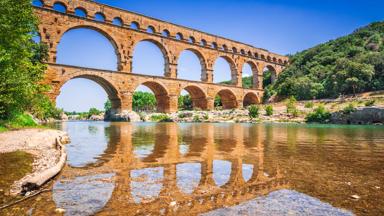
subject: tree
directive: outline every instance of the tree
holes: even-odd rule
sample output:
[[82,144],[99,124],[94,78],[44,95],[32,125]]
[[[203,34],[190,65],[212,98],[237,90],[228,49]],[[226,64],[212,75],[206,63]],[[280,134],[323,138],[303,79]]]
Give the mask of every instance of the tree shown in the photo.
[[178,105],[181,110],[192,110],[193,106],[191,97],[189,96],[191,95],[180,95],[178,99]]
[[105,113],[106,113],[110,112],[112,108],[112,104],[110,100],[108,99],[104,104],[104,109]]
[[154,94],[148,92],[144,92],[138,91],[139,92],[135,92],[133,96],[133,109],[137,111],[154,111],[156,108],[157,103],[156,102],[156,98]]
[[88,112],[88,118],[94,115],[99,115],[103,112],[101,111],[96,108],[90,108]]
[[0,3],[0,92],[0,119],[7,119],[16,113],[21,113],[25,111],[29,111],[41,118],[50,117],[54,115],[55,108],[43,93],[48,90],[47,86],[39,84],[43,77],[46,67],[42,62],[47,58],[47,47],[42,44],[37,44],[33,42],[32,38],[38,35],[37,30],[37,20],[32,11],[31,0],[21,0],[16,3],[12,0],[1,0]]

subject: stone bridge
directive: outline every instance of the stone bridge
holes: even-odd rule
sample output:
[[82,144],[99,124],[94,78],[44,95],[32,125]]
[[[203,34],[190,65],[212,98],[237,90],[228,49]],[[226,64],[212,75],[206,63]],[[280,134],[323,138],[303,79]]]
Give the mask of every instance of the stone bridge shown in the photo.
[[[158,111],[163,112],[175,112],[178,108],[178,97],[182,90],[186,90],[192,98],[194,108],[209,110],[214,109],[214,99],[217,95],[221,97],[224,109],[239,108],[252,104],[260,103],[263,92],[262,82],[264,68],[271,70],[273,82],[288,63],[288,58],[274,53],[239,42],[142,15],[86,0],[63,0],[59,1],[47,0],[43,1],[35,0],[40,3],[35,4],[34,10],[39,19],[39,31],[42,42],[47,44],[49,48],[48,68],[45,83],[51,85],[50,98],[54,101],[60,93],[60,88],[69,80],[77,78],[86,78],[95,81],[105,89],[116,113],[132,110],[132,96],[136,88],[140,85],[146,86],[153,91],[157,99]],[[56,64],[57,48],[63,35],[71,29],[88,28],[99,32],[109,39],[115,50],[118,60],[118,71],[107,71]],[[149,76],[132,73],[132,62],[135,45],[143,41],[149,41],[155,44],[163,53],[165,65],[164,76]],[[190,50],[198,56],[201,66],[201,80],[197,82],[178,79],[177,65],[179,57],[184,50]],[[224,58],[231,67],[231,85],[213,84],[213,69],[215,61],[220,57]],[[251,89],[242,89],[242,69],[245,63],[252,67],[253,79],[253,85]],[[59,12],[56,7],[62,7]]]

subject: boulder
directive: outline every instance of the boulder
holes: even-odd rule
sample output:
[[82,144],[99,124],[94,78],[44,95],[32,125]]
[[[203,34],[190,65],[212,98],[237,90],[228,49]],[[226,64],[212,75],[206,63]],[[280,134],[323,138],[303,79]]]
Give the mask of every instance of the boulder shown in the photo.
[[139,114],[133,111],[124,111],[122,112],[117,114],[109,115],[106,119],[106,120],[117,121],[134,122],[141,122],[141,118]]

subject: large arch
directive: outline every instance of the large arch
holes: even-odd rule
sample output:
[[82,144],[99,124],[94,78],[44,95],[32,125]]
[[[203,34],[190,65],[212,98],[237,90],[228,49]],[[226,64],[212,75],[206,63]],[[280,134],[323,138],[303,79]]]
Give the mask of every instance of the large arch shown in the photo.
[[233,109],[238,107],[238,104],[236,96],[230,89],[223,89],[219,91],[218,91],[216,95],[220,97],[223,108],[224,109]]
[[[234,62],[230,57],[226,56],[219,56],[216,60],[214,65],[213,78],[213,82],[215,83],[220,82],[220,83],[224,82],[226,84],[236,85],[238,81],[237,78],[237,73],[236,66]],[[219,62],[221,59],[225,60],[229,67],[230,72],[230,77],[228,76],[224,76],[226,75],[222,73],[221,72],[216,70],[220,70],[222,69],[217,67],[219,67]],[[217,75],[220,75],[220,77],[224,77],[225,80],[220,79],[218,78],[219,76]],[[229,73],[228,71],[224,71],[228,73]]]
[[75,73],[77,74],[68,75],[67,74],[66,79],[61,82],[60,83],[57,87],[57,91],[55,94],[54,102],[55,102],[61,91],[61,88],[69,81],[75,79],[83,78],[84,79],[90,80],[96,83],[103,88],[107,95],[109,100],[111,101],[112,107],[111,114],[115,114],[121,111],[122,103],[122,101],[119,95],[117,88],[110,82],[104,78],[96,75],[88,74],[81,74]]
[[[242,69],[242,74],[244,78],[245,76],[244,71],[247,66],[250,67],[251,73],[252,73],[251,76],[251,88],[256,89],[257,89],[259,85],[259,81],[257,65],[253,62],[252,61],[248,61],[244,63]],[[243,88],[245,84],[243,81]]]
[[258,97],[255,93],[251,92],[246,93],[243,99],[243,107],[246,107],[252,105],[259,104],[260,102],[259,98]]
[[[137,69],[137,67],[142,67],[146,68],[149,65],[148,62],[139,62],[145,60],[143,59],[137,59],[137,55],[140,55],[141,53],[137,54],[136,52],[141,52],[136,50],[141,43],[150,43],[146,45],[151,45],[152,45],[157,48],[160,52],[163,58],[163,70],[162,75],[167,77],[170,76],[169,58],[167,49],[159,42],[155,40],[151,39],[142,39],[144,40],[137,41],[135,45],[133,47],[132,68],[132,72],[137,73],[147,73],[150,71],[138,71],[142,68]],[[158,73],[151,73],[153,74],[148,74],[146,75],[151,75],[160,76],[160,74]],[[148,56],[143,54],[143,58],[147,57]],[[157,52],[156,51],[151,48],[153,52]],[[161,64],[156,62],[157,66]],[[143,49],[146,50],[144,49],[148,49],[148,47]]]
[[208,108],[208,102],[206,93],[199,87],[195,85],[189,85],[185,87],[184,90],[188,92],[191,98],[192,102],[192,108],[195,109],[207,110]]
[[[203,80],[207,70],[206,62],[204,56],[198,51],[194,49],[189,48],[184,50],[180,53],[180,54],[178,58],[178,67],[177,78],[185,79],[186,80],[201,81]],[[196,69],[196,71],[190,71],[193,72],[197,72],[198,69],[201,73],[197,75],[198,74],[188,75],[189,71],[183,71],[186,70],[191,70],[191,67],[196,67],[193,64],[194,59],[190,59],[194,57],[196,57],[199,63],[200,68]],[[186,53],[188,55],[186,60],[188,65],[184,65],[184,62],[179,62],[184,59],[183,58]],[[188,54],[188,51],[191,54],[193,55],[189,55]]]
[[[58,43],[56,50],[56,56],[54,57],[54,61],[59,64],[64,64],[84,67],[100,69],[113,70],[119,70],[121,66],[121,57],[120,53],[118,49],[117,42],[107,33],[101,29],[93,26],[83,25],[79,25],[71,28],[69,28],[64,32],[63,32]],[[113,49],[114,53],[115,59],[112,60],[112,56],[109,57],[110,61],[114,61],[113,63],[106,60],[107,55],[104,53],[110,49]],[[105,50],[99,50],[100,46],[99,42],[96,44],[91,44],[104,40],[110,43],[105,45]],[[62,56],[63,52],[69,52],[68,55],[71,54],[70,59],[68,56],[68,61],[66,55]],[[90,37],[95,37],[92,42],[86,35],[93,35]],[[78,37],[83,37],[82,40],[74,39]],[[67,35],[73,31],[75,35]],[[66,43],[71,43],[69,47],[66,47]],[[84,30],[81,32],[75,32],[80,30]],[[74,54],[78,56],[77,58],[73,56]],[[97,55],[97,59],[95,59],[95,55]],[[109,44],[111,47],[107,48]],[[66,34],[69,38],[66,38]],[[88,47],[84,48],[84,45]],[[105,65],[111,65],[107,67]]]
[[170,108],[170,99],[168,91],[164,85],[162,83],[154,81],[146,81],[144,82],[139,84],[135,89],[136,89],[141,85],[142,85],[148,88],[152,91],[155,96],[156,100],[157,111],[160,112],[165,113],[169,112]]
[[266,88],[267,86],[272,84],[275,83],[275,82],[277,78],[277,72],[275,68],[271,65],[266,65],[263,70],[263,88]]

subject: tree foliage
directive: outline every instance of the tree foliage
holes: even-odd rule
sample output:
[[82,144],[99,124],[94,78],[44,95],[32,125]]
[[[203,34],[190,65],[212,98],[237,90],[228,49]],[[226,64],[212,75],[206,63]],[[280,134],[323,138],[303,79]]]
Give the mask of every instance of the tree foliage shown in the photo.
[[281,97],[295,96],[298,100],[304,100],[324,98],[334,98],[346,94],[354,94],[367,91],[378,90],[384,89],[384,22],[375,22],[366,27],[357,30],[350,35],[333,40],[296,54],[291,59],[291,64],[280,75],[277,81],[273,86],[273,90]]
[[28,111],[40,118],[54,117],[56,109],[43,93],[48,90],[47,86],[39,84],[43,76],[46,66],[42,63],[47,57],[47,46],[33,42],[33,37],[37,36],[37,20],[33,13],[30,0],[20,0],[16,2],[11,0],[1,0],[0,3],[0,96],[0,119],[11,119],[11,115]]

